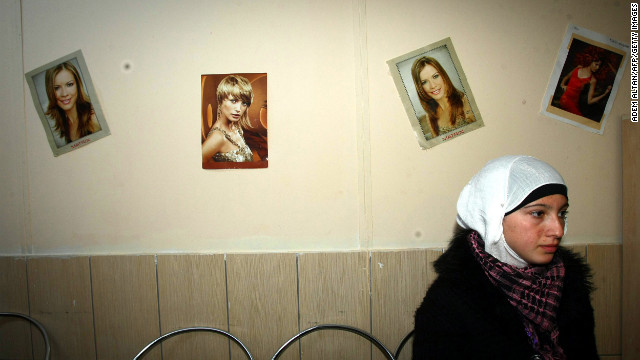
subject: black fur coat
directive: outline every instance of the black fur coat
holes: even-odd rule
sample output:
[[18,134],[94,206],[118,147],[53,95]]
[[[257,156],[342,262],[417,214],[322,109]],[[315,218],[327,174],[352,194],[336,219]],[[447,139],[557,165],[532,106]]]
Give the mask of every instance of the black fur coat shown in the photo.
[[[470,231],[462,231],[455,236],[447,250],[434,264],[438,277],[431,286],[415,315],[415,331],[413,345],[413,359],[485,359],[508,360],[540,359],[529,343],[517,310],[508,301],[503,292],[491,283],[473,256],[471,248],[466,238]],[[590,269],[578,255],[560,246],[556,256],[561,256],[565,266],[565,276],[561,302],[557,316],[559,328],[559,342],[567,358],[584,360],[598,359],[594,333],[594,318],[590,298],[592,288]]]

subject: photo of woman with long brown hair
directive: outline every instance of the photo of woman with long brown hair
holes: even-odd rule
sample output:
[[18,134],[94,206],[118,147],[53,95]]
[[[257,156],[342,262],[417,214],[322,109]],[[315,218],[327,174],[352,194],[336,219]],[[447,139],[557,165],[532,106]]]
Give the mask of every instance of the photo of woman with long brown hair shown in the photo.
[[450,132],[458,128],[476,121],[468,99],[465,94],[454,86],[446,71],[436,59],[431,57],[423,56],[414,61],[411,71],[412,76],[418,95],[419,100],[427,115],[426,122],[428,129],[434,137]]
[[45,84],[47,97],[49,102],[45,114],[54,121],[54,130],[60,138],[64,139],[65,143],[69,143],[94,133],[101,129],[92,106],[90,98],[87,94],[81,77],[77,69],[71,61],[66,61],[47,70],[45,76]]

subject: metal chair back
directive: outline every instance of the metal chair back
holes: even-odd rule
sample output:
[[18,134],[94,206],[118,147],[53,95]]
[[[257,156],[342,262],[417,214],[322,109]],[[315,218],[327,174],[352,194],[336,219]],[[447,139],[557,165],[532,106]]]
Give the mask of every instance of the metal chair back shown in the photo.
[[272,360],[277,360],[287,348],[297,340],[311,333],[322,330],[337,330],[351,332],[367,339],[381,351],[387,360],[395,360],[393,354],[377,339],[368,333],[357,328],[349,326],[332,324],[324,324],[322,325],[315,326],[302,331],[287,341],[273,356]]
[[43,325],[31,317],[27,315],[19,313],[7,312],[0,312],[0,316],[9,317],[17,317],[26,320],[30,322],[38,328],[42,335],[44,340],[45,346],[45,360],[50,360],[50,343],[48,335]]
[[400,343],[397,349],[396,348],[395,357],[396,359],[400,359],[400,354],[402,350],[406,344],[411,338],[414,334],[414,330],[412,330],[407,334],[405,336]]
[[151,342],[140,351],[132,360],[137,360],[143,357],[148,351],[159,343],[169,338],[183,333],[192,332],[211,332],[219,334],[224,336],[228,338],[237,344],[243,351],[249,360],[254,360],[251,354],[245,345],[237,338],[231,334],[225,331],[216,328],[206,327],[190,327],[188,328],[184,328],[173,331],[159,337]]

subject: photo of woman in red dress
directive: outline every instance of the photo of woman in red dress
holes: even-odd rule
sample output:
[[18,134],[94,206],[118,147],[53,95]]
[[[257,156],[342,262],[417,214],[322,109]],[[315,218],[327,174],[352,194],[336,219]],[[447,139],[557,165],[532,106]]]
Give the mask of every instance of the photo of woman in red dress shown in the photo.
[[597,122],[601,121],[606,103],[612,88],[618,68],[622,59],[620,55],[577,39],[573,39],[565,64],[562,70],[561,79],[554,95],[553,105],[570,113],[590,119]]

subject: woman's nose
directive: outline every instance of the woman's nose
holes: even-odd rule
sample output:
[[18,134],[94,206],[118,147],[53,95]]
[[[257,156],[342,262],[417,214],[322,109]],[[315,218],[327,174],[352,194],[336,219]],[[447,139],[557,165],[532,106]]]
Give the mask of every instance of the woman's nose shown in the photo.
[[551,217],[549,225],[549,233],[554,236],[558,238],[561,238],[564,234],[564,232],[565,220],[560,217],[554,217]]

